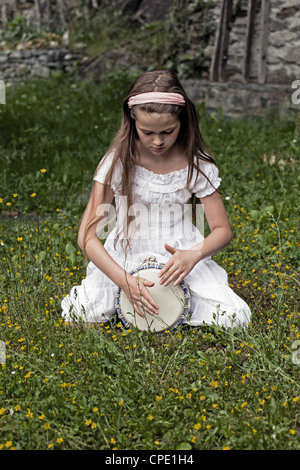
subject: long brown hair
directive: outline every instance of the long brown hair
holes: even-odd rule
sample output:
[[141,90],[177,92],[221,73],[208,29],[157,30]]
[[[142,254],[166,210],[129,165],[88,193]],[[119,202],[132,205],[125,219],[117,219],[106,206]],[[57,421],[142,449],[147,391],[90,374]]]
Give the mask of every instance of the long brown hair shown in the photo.
[[[121,194],[127,197],[127,211],[131,206],[132,202],[131,185],[133,179],[136,161],[137,151],[136,142],[138,138],[135,125],[135,107],[150,113],[168,113],[175,114],[180,121],[181,125],[177,141],[185,156],[188,162],[188,167],[187,186],[189,187],[194,171],[208,179],[199,167],[199,160],[207,161],[217,165],[214,160],[205,150],[205,144],[201,135],[199,127],[199,115],[196,108],[187,95],[182,86],[176,74],[171,70],[155,70],[144,73],[135,80],[128,93],[123,103],[123,115],[120,129],[109,147],[106,156],[113,152],[112,163],[105,179],[104,199],[101,203],[105,202],[105,198],[110,184],[116,163],[120,162],[122,166]],[[131,110],[128,106],[128,101],[130,97],[147,92],[162,92],[179,93],[185,98],[185,106],[149,103],[141,105],[132,106]],[[92,224],[98,219],[91,216],[87,223],[85,234]],[[96,174],[102,162],[102,160],[98,166],[95,173]]]

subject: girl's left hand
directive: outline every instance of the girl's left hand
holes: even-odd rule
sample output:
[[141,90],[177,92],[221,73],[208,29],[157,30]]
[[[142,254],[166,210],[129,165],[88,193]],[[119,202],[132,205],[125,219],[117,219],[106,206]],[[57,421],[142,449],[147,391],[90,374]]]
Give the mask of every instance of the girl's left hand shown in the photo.
[[162,269],[159,275],[160,279],[160,284],[167,286],[171,282],[175,280],[174,285],[179,284],[184,278],[193,268],[199,260],[199,253],[195,250],[184,250],[176,249],[165,243],[165,249],[173,255],[171,257]]

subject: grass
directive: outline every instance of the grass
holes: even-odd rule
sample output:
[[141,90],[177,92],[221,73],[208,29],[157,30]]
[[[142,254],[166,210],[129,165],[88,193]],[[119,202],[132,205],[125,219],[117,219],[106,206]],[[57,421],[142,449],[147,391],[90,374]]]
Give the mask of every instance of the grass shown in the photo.
[[228,272],[230,286],[250,304],[253,314],[251,325],[246,329],[225,330],[216,326],[196,328],[186,327],[158,336],[124,329],[117,319],[96,329],[72,328],[61,321],[60,301],[85,275],[85,262],[76,245],[78,222],[87,200],[92,174],[118,126],[120,115],[120,102],[131,79],[122,74],[97,87],[55,79],[45,82],[37,82],[7,90],[7,104],[0,108],[1,143],[0,218],[0,338],[1,342],[0,421],[1,430],[0,449],[56,449],[199,450],[249,450],[260,449],[295,450],[299,448],[299,238],[297,233],[299,189],[299,132],[295,115],[279,120],[271,116],[260,116],[255,119],[228,121],[221,114],[208,116],[201,107],[201,127],[220,168],[224,201],[232,225],[233,242],[213,258]]

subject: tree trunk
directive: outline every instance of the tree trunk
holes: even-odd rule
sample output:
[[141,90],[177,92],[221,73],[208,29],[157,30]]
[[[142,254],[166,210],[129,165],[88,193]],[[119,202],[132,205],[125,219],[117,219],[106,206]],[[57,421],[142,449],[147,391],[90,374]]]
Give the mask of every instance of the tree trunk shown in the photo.
[[34,0],[36,12],[37,18],[37,22],[38,28],[40,31],[41,27],[42,21],[41,9],[40,0]]
[[52,13],[51,0],[46,0],[45,17],[47,28],[50,29],[52,20]]
[[66,22],[64,12],[64,1],[62,0],[57,0],[57,3],[59,14],[60,19],[61,23],[64,27],[66,26]]

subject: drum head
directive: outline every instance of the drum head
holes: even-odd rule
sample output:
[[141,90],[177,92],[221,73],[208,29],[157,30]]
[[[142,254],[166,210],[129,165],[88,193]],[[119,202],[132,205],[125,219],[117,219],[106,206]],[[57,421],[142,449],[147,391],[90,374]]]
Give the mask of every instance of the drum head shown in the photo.
[[119,318],[127,328],[133,326],[143,331],[150,330],[157,333],[167,330],[171,330],[178,326],[183,321],[189,310],[189,293],[184,281],[174,287],[174,283],[171,283],[167,286],[160,285],[158,275],[161,268],[153,267],[155,268],[147,267],[131,272],[134,276],[138,276],[154,282],[153,287],[147,287],[152,297],[159,305],[159,315],[151,315],[143,311],[144,317],[143,319],[133,308],[127,297],[121,289],[116,296],[116,305]]

